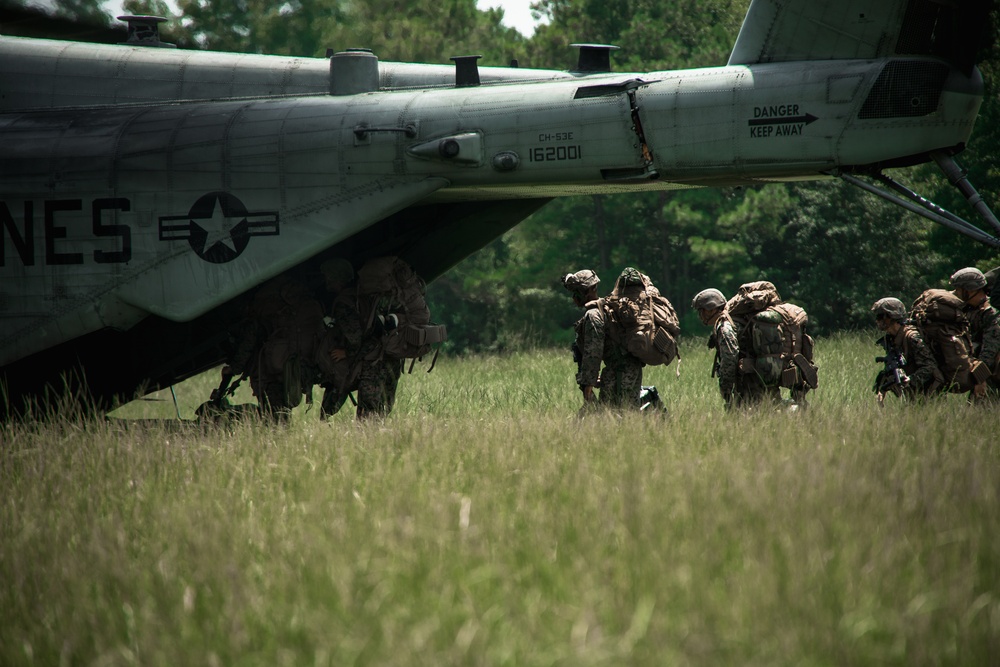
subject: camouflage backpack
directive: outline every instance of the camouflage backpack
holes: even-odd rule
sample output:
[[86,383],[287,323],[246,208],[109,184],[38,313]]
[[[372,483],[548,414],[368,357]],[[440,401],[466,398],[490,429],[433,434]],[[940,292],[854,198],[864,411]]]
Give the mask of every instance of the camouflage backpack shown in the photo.
[[671,302],[662,296],[647,276],[633,268],[626,268],[619,277],[610,295],[598,301],[611,325],[609,331],[612,339],[625,347],[627,351],[647,365],[668,365],[679,356],[677,341],[680,331],[679,320]]
[[941,289],[930,289],[923,292],[914,302],[911,308],[911,317],[931,350],[939,367],[945,378],[945,385],[951,392],[962,393],[970,390],[975,383],[973,372],[972,344],[969,334],[968,320],[964,312],[965,303],[950,291]]
[[726,311],[737,325],[741,328],[746,325],[750,317],[770,306],[782,303],[781,297],[773,284],[767,281],[757,281],[742,285],[726,305]]
[[813,361],[813,339],[804,332],[809,320],[805,310],[793,304],[783,303],[774,285],[766,280],[742,285],[726,307],[739,329],[740,369],[744,374],[754,374],[766,387],[783,387],[791,389],[816,388],[818,384],[818,370]]
[[433,346],[447,340],[446,326],[430,324],[430,312],[425,299],[425,283],[407,263],[398,257],[388,256],[370,259],[358,270],[357,293],[362,316],[371,328],[377,316],[395,315],[398,319],[394,326],[387,326],[383,339],[382,353],[389,358],[419,358],[430,352]]

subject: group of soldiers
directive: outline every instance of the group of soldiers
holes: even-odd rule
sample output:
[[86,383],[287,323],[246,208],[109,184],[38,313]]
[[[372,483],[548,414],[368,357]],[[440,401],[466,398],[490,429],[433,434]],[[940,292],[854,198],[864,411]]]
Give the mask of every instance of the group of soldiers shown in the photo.
[[1000,399],[1000,316],[990,302],[990,293],[1000,268],[990,271],[988,275],[973,266],[957,270],[950,278],[951,294],[954,298],[959,322],[943,332],[959,355],[967,358],[951,362],[941,349],[932,349],[934,344],[908,316],[906,305],[897,297],[885,297],[876,301],[871,308],[879,330],[886,334],[877,342],[884,348],[885,356],[878,359],[886,363],[874,386],[877,401],[882,404],[889,392],[909,400],[930,396],[943,392],[969,392],[971,401]]
[[[313,387],[319,384],[324,390],[319,417],[325,418],[339,411],[349,397],[357,404],[357,419],[386,416],[392,410],[403,365],[403,358],[386,349],[388,337],[407,320],[407,308],[390,288],[381,292],[359,291],[354,266],[345,259],[335,258],[321,263],[318,273],[299,279],[286,274],[262,285],[253,296],[244,318],[235,329],[227,364],[223,367],[221,384],[205,407],[221,413],[230,407],[227,400],[241,380],[248,378],[262,416],[283,422],[304,399],[311,404]],[[399,258],[379,258],[392,261],[386,265],[410,273],[420,288],[419,300],[430,319],[422,294],[423,281]]]
[[[349,397],[356,403],[358,419],[388,415],[393,407],[404,358],[417,358],[446,336],[443,326],[431,325],[422,281],[402,259],[378,257],[361,268],[369,283],[361,289],[352,263],[338,258],[324,261],[317,275],[301,280],[284,274],[257,290],[237,331],[220,385],[207,405],[222,409],[240,380],[248,378],[262,414],[283,422],[303,398],[311,404],[314,385],[325,388],[320,415],[322,419],[339,411]],[[882,336],[884,368],[874,386],[879,405],[890,392],[907,400],[945,392],[969,392],[971,400],[1000,397],[1000,317],[988,298],[1000,267],[988,273],[967,266],[950,276],[952,291],[928,290],[915,302],[914,311],[951,309],[957,323],[943,328],[947,341],[939,342],[930,323],[910,320],[904,303],[897,297],[879,298],[870,309]],[[708,346],[716,351],[712,370],[726,409],[782,402],[781,386],[792,390],[787,403],[804,407],[806,393],[817,386],[816,367],[812,362],[812,340],[805,332],[806,316],[802,308],[782,302],[771,282],[744,284],[731,300],[715,287],[696,293],[691,304],[703,324],[711,328]],[[575,325],[576,382],[582,393],[585,408],[642,409],[659,400],[654,388],[642,386],[644,363],[629,351],[597,289],[601,281],[594,271],[587,269],[564,275],[562,283],[585,313]],[[760,349],[768,317],[781,333],[770,349]],[[659,294],[643,275],[631,268],[624,271],[619,281],[640,276],[648,291]],[[942,358],[942,347],[954,342],[958,362]]]
[[[1000,318],[988,299],[998,268],[988,274],[969,266],[954,273],[950,279],[952,290],[946,294],[954,299],[962,323],[957,335],[965,336],[967,371],[963,380],[940,361],[940,350],[932,349],[933,341],[925,341],[919,328],[910,320],[903,302],[895,297],[880,298],[870,308],[884,337],[878,341],[884,348],[886,366],[876,383],[876,398],[881,405],[889,392],[908,399],[945,392],[969,392],[971,401],[1000,395]],[[780,354],[783,372],[792,376],[789,383],[763,381],[752,346],[756,333],[748,332],[748,319],[733,316],[738,295],[729,300],[719,289],[709,288],[696,294],[691,302],[702,323],[711,329],[708,345],[716,351],[711,375],[718,378],[719,391],[726,408],[750,408],[766,403],[786,402],[797,407],[805,407],[805,394],[817,384],[816,367],[812,362],[812,339],[804,332],[805,312],[789,303],[786,307],[800,311],[802,328],[794,332],[798,347],[788,347]],[[587,269],[564,275],[562,281],[576,305],[586,311],[575,327],[574,353],[577,363],[576,381],[583,395],[584,407],[596,403],[614,409],[641,407],[643,364],[625,350],[618,337],[610,335],[608,319],[598,295],[599,278],[594,271]],[[740,289],[766,287],[774,289],[770,282],[747,284]],[[781,386],[791,389],[789,399],[782,399]],[[775,290],[776,303],[783,305]]]

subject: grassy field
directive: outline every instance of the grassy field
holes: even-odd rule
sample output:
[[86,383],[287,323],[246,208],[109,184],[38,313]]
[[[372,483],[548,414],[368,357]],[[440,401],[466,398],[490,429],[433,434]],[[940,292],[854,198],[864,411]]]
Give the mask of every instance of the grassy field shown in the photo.
[[[956,395],[926,406],[876,405],[869,388],[876,369],[873,334],[818,340],[821,387],[804,413],[726,414],[708,373],[711,359],[701,340],[687,342],[681,368],[647,369],[646,384],[656,384],[669,407],[669,418],[600,415],[577,419],[578,398],[567,353],[541,350],[507,357],[441,358],[433,372],[403,376],[396,411],[383,423],[356,424],[346,410],[326,424],[300,406],[286,428],[246,422],[221,430],[178,420],[169,392],[120,408],[111,420],[54,418],[45,423],[0,426],[0,665],[996,665],[1000,659],[1000,408],[969,407]],[[176,387],[180,415],[187,421],[218,379],[210,373]]]

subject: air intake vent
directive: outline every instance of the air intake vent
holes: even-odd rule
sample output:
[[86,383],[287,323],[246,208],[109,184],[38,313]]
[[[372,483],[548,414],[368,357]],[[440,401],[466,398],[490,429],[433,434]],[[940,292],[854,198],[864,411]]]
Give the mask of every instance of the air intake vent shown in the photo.
[[941,91],[949,70],[947,66],[941,63],[902,61],[894,61],[887,64],[878,77],[859,114],[859,118],[868,119],[924,116],[936,111]]
[[116,17],[120,20],[126,22],[128,27],[126,45],[135,46],[175,48],[174,44],[160,41],[158,25],[168,20],[162,17],[145,15],[124,15]]

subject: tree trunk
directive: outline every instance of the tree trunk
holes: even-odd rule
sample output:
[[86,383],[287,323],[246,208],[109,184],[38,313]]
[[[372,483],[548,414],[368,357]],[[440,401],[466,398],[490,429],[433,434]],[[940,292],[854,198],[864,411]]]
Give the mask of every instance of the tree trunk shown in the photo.
[[658,201],[656,225],[661,231],[661,273],[658,288],[662,294],[666,295],[671,293],[671,268],[670,264],[672,253],[670,234],[671,222],[667,220],[664,213],[667,197],[667,192],[661,190],[658,194]]
[[604,197],[601,195],[596,195],[592,197],[594,208],[594,218],[599,255],[599,270],[606,272],[610,267],[610,249],[608,246],[606,230],[606,218],[604,208]]

